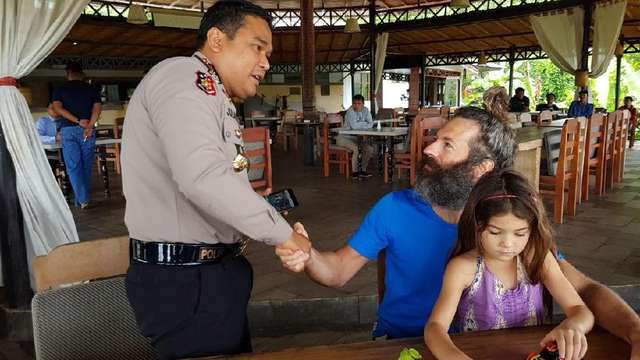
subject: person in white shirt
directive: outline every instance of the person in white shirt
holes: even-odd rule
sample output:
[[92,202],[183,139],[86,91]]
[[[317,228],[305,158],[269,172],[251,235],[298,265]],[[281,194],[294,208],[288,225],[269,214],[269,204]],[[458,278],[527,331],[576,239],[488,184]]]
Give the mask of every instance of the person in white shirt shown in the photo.
[[[336,145],[350,149],[353,153],[352,158],[352,178],[361,178],[372,177],[366,171],[369,161],[373,153],[374,149],[370,144],[362,143],[362,172],[358,167],[358,153],[359,153],[357,136],[351,135],[339,135],[336,139]],[[370,111],[364,105],[364,97],[358,93],[353,98],[351,107],[345,112],[345,122],[343,127],[346,129],[359,130],[368,130],[373,128],[373,120]]]

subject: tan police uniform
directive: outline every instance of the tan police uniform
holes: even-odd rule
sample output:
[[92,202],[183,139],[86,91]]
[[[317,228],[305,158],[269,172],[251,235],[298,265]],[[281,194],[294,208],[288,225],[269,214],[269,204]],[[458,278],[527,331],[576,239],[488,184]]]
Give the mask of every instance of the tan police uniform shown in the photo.
[[[251,267],[232,245],[240,242],[242,234],[270,245],[282,244],[291,236],[292,228],[268,203],[251,188],[247,175],[248,162],[244,156],[241,130],[235,116],[235,109],[213,67],[201,53],[197,52],[191,57],[178,57],[165,60],[152,68],[138,86],[129,104],[124,124],[122,147],[122,179],[126,204],[125,221],[132,239],[133,259],[127,278],[128,295],[142,333],[150,338],[162,357],[186,357],[240,352],[250,350],[246,320],[246,306],[251,288]],[[224,330],[215,341],[216,332]]]

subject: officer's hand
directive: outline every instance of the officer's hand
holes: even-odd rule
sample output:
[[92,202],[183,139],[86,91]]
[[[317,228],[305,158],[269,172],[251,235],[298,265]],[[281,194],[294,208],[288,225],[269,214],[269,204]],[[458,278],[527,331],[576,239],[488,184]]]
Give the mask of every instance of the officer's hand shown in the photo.
[[257,194],[263,197],[265,197],[271,194],[272,192],[272,188],[267,188],[263,190],[256,191]]
[[85,128],[84,131],[84,137],[86,138],[90,138],[93,134],[93,129],[91,128]]
[[[280,246],[275,249],[276,254],[280,259],[284,267],[291,271],[295,272],[299,272],[303,271],[306,263],[310,258],[310,253],[302,250],[296,250]],[[301,223],[294,223],[294,232],[307,238],[308,238],[308,234]]]

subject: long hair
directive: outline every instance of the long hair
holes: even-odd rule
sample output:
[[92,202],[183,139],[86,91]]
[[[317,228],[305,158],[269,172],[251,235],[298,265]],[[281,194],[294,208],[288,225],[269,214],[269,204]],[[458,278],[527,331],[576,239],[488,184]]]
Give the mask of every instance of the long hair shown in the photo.
[[509,112],[509,99],[507,91],[503,86],[493,86],[485,91],[483,94],[483,103],[484,109],[490,112],[499,119],[503,122],[507,124],[511,122],[508,112]]
[[555,256],[555,247],[553,243],[553,233],[542,202],[537,193],[523,176],[514,170],[495,170],[481,177],[471,192],[458,224],[458,240],[453,252],[453,257],[477,248],[479,252],[483,253],[481,235],[492,217],[511,213],[515,216],[526,221],[529,225],[530,233],[528,241],[521,255],[529,278],[535,284],[542,280],[543,265],[545,257],[551,249]]

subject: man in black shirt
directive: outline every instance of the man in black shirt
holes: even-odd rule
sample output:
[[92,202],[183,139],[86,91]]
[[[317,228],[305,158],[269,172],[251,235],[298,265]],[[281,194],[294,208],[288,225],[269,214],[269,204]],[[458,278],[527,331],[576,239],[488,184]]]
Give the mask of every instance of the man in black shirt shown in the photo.
[[529,98],[524,95],[524,88],[518,87],[514,96],[510,99],[509,106],[509,110],[512,112],[529,112],[529,105],[530,103]]
[[95,141],[94,126],[100,115],[102,108],[101,96],[99,90],[90,84],[83,81],[84,75],[80,63],[71,62],[67,64],[66,73],[67,83],[54,90],[52,98],[54,108],[63,118],[60,130],[63,156],[65,164],[74,193],[76,206],[84,208],[88,205],[90,198],[92,168],[95,155]]
[[546,103],[542,103],[537,105],[536,107],[536,111],[543,111],[547,110],[552,111],[558,111],[559,109],[555,103],[556,98],[555,94],[551,93],[548,93],[546,97]]

